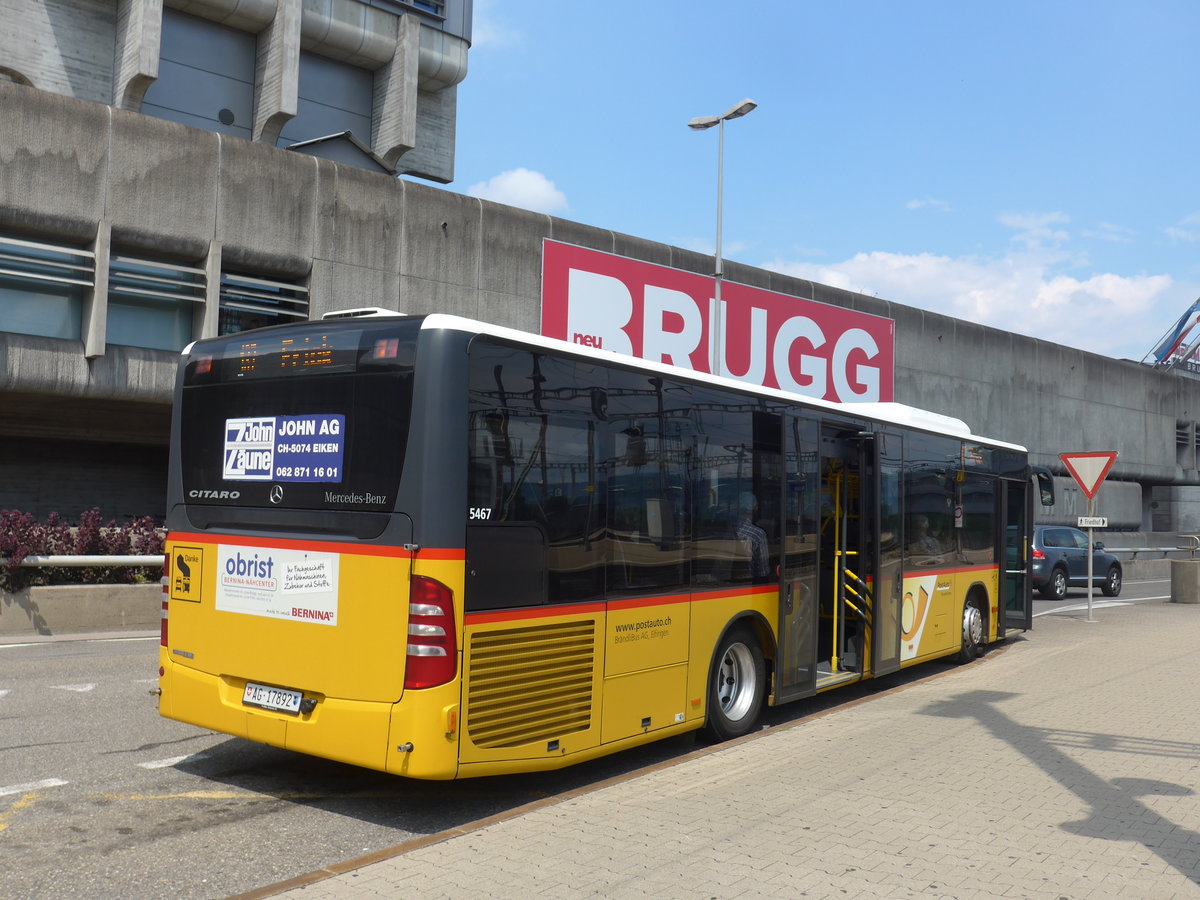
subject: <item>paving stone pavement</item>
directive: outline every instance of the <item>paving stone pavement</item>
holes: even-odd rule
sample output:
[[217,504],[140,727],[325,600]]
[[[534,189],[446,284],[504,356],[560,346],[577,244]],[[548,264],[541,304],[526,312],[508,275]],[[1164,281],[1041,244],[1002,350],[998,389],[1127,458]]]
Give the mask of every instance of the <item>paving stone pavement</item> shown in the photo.
[[1108,609],[1092,624],[1084,613],[1041,617],[1029,637],[1020,637],[969,666],[716,749],[465,833],[441,834],[407,851],[306,885],[267,892],[294,900],[412,896],[423,898],[760,898],[799,897],[878,898],[1200,898],[1200,607],[1153,601]]

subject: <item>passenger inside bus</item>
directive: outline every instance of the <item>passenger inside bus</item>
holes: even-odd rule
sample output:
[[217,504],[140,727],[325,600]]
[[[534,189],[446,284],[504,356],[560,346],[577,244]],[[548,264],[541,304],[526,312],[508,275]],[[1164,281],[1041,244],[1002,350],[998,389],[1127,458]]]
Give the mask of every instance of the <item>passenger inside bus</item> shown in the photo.
[[735,532],[749,556],[751,577],[753,581],[758,582],[766,579],[769,575],[768,542],[766,532],[754,522],[753,518],[758,509],[757,499],[752,492],[744,491],[738,495],[738,516],[735,526]]

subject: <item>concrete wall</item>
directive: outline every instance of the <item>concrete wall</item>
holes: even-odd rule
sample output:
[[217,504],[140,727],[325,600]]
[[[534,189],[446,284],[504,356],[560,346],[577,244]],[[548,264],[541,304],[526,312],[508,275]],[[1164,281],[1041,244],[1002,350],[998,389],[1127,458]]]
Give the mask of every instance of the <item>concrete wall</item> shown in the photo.
[[[501,205],[111,108],[0,82],[0,233],[90,244],[107,228],[114,248],[195,264],[214,260],[247,274],[307,280],[313,317],[334,308],[373,304],[417,314],[436,311],[470,316],[530,331],[539,328],[541,241],[548,238],[696,272],[711,272],[712,258],[675,247]],[[1121,454],[1109,479],[1178,486],[1200,484],[1194,454],[1176,459],[1176,425],[1200,420],[1200,386],[1193,380],[759,269],[726,262],[727,279],[892,318],[896,321],[896,400],[962,418],[978,433],[1030,446],[1035,461],[1062,471],[1056,455],[1063,450],[1115,449]],[[0,435],[42,430],[56,440],[93,440],[117,408],[137,409],[123,430],[109,428],[104,440],[163,446],[174,363],[173,353],[102,345],[94,359],[86,360],[81,343],[0,333],[0,403],[25,413],[0,418]],[[1149,490],[1112,492],[1111,517],[1132,528],[1149,515]],[[1171,495],[1157,501],[1171,504],[1190,499]]]
[[140,585],[74,585],[32,587],[16,593],[0,592],[0,635],[9,636],[74,634],[100,631],[155,630],[160,627],[163,594],[160,584]]

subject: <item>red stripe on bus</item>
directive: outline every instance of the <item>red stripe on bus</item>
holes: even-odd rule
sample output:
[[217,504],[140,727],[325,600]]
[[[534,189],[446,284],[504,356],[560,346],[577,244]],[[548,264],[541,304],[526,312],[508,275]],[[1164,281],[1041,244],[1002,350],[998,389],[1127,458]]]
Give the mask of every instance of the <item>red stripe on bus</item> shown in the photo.
[[679,594],[632,598],[601,602],[559,605],[547,607],[526,607],[515,609],[465,613],[465,625],[476,625],[564,616],[593,614],[607,611],[611,612],[720,599],[736,596],[749,596],[777,592],[777,587],[772,585],[743,588],[737,588]]
[[467,625],[475,625],[571,615],[579,615],[603,612],[606,604],[602,603],[583,603],[575,605],[562,605],[551,607],[529,607],[517,609],[467,613],[464,617]]
[[421,547],[416,554],[418,561],[423,560],[450,560],[465,561],[465,550],[462,548],[427,548]]
[[668,605],[689,602],[693,599],[693,594],[676,594],[651,597],[643,597],[612,600],[608,600],[607,607],[610,611],[619,610],[637,609],[660,605]]

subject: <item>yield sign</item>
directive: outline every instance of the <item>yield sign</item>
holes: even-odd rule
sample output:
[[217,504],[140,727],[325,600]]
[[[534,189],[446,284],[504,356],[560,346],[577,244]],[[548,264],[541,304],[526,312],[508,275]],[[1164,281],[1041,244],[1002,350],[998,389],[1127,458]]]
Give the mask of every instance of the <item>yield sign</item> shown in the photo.
[[1101,451],[1097,452],[1060,453],[1061,460],[1079,485],[1089,500],[1093,500],[1101,485],[1117,458],[1117,451]]

